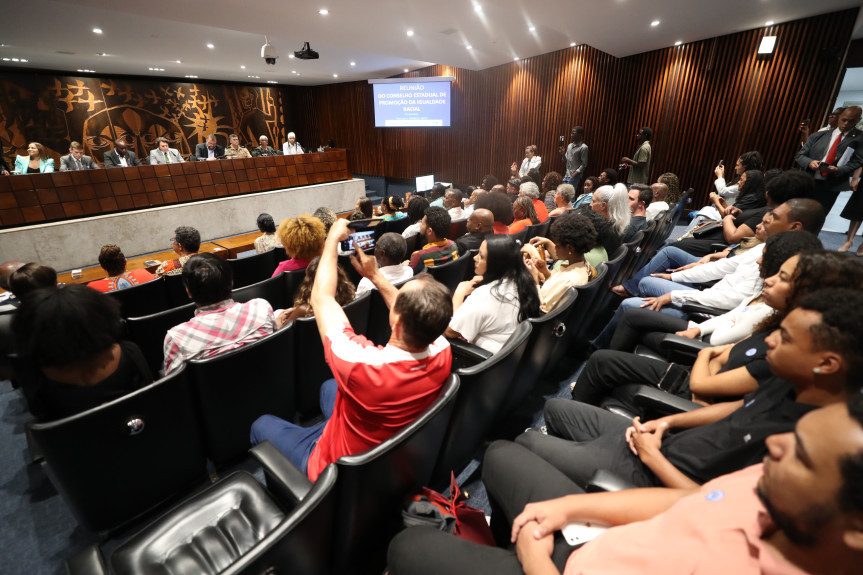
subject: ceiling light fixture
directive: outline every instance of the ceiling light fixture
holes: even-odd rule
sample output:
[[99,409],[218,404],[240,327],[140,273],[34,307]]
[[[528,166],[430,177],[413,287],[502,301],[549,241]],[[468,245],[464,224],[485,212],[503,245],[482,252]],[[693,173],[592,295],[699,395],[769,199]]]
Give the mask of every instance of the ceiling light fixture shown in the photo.
[[356,66],[356,62],[352,61],[350,62],[350,66]]
[[760,55],[768,55],[772,54],[774,50],[777,37],[774,35],[772,36],[764,36],[762,39],[757,53]]
[[108,53],[102,52],[101,52],[96,55],[103,57],[109,56],[108,55]]
[[514,57],[514,61],[519,61],[519,57],[515,56],[517,57]]
[[532,25],[531,25],[528,30],[531,32],[535,31],[536,29],[536,27]]
[[180,60],[175,60],[175,63],[180,64],[182,64],[182,61]]
[[199,77],[196,75],[186,75],[183,77],[192,79],[196,79]]
[[676,41],[674,45],[677,46],[678,46],[682,45],[682,41],[678,41],[680,40]]
[[480,13],[484,10],[483,9],[481,5],[475,4],[474,7],[475,12]]
[[292,53],[288,55],[288,58],[291,59],[295,58],[294,54]]
[[412,37],[414,35],[414,31],[412,29],[408,29],[406,33],[408,37]]
[[165,70],[164,68],[152,67],[147,68],[151,71],[157,71],[164,72]]
[[208,43],[207,42],[206,47],[210,49],[214,49],[215,48],[214,44],[210,43]]
[[575,42],[571,42],[570,45],[570,47],[574,47],[578,44]]
[[95,71],[94,70],[86,69],[78,69],[77,72],[84,73],[95,73]]
[[240,68],[242,69],[246,69],[246,66],[245,65],[241,65]]
[[404,70],[404,73],[408,73],[409,71],[408,67],[407,69],[406,67]]
[[292,70],[291,72],[292,74],[296,74],[298,73],[294,70]]
[[772,26],[774,25],[774,21],[770,20],[768,21],[766,21],[765,24],[766,27]]
[[319,14],[322,15],[328,15],[329,13],[328,9],[324,8],[323,8],[319,10]]
[[467,46],[466,44],[466,49],[468,50],[472,50],[472,47],[469,43]]
[[659,25],[660,23],[660,21],[659,20],[655,20],[650,23],[651,27],[655,27]]
[[262,77],[255,75],[249,75],[248,78],[256,79],[260,79]]
[[338,78],[338,74],[333,74],[334,79],[335,78]]
[[96,34],[101,34],[103,33],[102,29],[98,28],[95,28],[91,31]]
[[272,84],[276,84],[279,82],[272,80],[268,80],[267,83]]

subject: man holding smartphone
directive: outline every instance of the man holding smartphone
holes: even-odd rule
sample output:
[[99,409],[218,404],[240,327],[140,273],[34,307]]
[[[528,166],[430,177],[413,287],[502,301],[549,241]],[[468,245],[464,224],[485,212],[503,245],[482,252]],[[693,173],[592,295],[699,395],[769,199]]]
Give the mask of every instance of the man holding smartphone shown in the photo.
[[563,181],[570,184],[577,190],[581,179],[587,167],[588,161],[588,146],[583,142],[584,130],[582,126],[574,126],[570,133],[570,137],[571,141],[565,149],[563,145],[564,141],[563,136],[560,137],[560,142],[559,153],[563,154],[566,167],[566,172]]

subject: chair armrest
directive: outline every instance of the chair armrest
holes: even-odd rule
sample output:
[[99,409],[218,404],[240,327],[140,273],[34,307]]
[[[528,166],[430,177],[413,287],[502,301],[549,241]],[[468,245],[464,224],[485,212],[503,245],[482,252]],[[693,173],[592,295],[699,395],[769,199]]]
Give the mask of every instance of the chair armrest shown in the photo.
[[713,243],[710,247],[711,253],[716,253],[721,252],[728,248],[728,244],[722,243]]
[[701,405],[653,387],[644,385],[640,385],[632,394],[635,404],[647,410],[650,414],[656,413],[665,415],[692,411],[701,407]]
[[687,352],[696,355],[702,350],[711,346],[708,342],[698,339],[687,338],[673,334],[667,334],[662,339],[660,343],[661,348],[665,351],[672,352],[670,351]]
[[694,303],[684,303],[682,306],[682,311],[689,314],[694,313],[702,314],[712,316],[718,316],[727,313],[728,310],[726,310]]
[[108,575],[107,570],[100,551],[98,545],[92,545],[70,558],[66,560],[66,571],[68,575]]
[[589,493],[600,492],[608,492],[619,491],[636,488],[636,486],[613,473],[603,469],[598,469],[593,475],[585,487],[585,491]]
[[486,360],[492,357],[492,353],[482,348],[459,339],[455,338],[447,338],[452,348],[453,360],[453,369],[473,366]]
[[311,489],[313,484],[306,475],[295,466],[269,441],[265,441],[253,447],[250,451],[251,455],[263,468],[268,489],[287,508],[291,508],[299,504],[305,497]]

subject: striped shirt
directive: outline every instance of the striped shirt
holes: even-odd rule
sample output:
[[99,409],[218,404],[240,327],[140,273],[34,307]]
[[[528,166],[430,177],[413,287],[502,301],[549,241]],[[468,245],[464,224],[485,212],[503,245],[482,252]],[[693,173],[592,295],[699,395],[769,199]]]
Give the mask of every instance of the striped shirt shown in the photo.
[[276,331],[276,323],[272,308],[266,300],[257,298],[241,304],[228,299],[213,305],[197,307],[194,318],[169,330],[164,341],[164,371],[166,375],[177,369],[187,360],[208,358],[238,348],[247,343],[251,343]]
[[415,272],[419,272],[426,267],[431,267],[449,262],[459,258],[456,243],[448,239],[444,239],[437,242],[433,242],[425,245],[422,249],[415,252],[411,255],[410,266]]

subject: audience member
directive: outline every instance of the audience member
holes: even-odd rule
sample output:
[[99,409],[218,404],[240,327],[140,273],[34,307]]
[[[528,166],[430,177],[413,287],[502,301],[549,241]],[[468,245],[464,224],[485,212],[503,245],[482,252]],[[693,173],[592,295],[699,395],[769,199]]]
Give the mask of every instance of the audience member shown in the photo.
[[349,222],[360,221],[368,219],[365,216],[362,211],[354,211],[347,218]]
[[519,167],[514,161],[511,167],[511,173],[513,177],[524,178],[530,169],[538,169],[541,164],[542,160],[537,154],[537,145],[529,145],[525,148],[524,157]]
[[636,234],[640,231],[646,230],[648,226],[646,214],[646,209],[652,199],[653,193],[650,187],[644,184],[633,184],[628,191],[628,204],[631,215],[630,222],[621,234],[621,238],[624,243],[632,241]]
[[[381,235],[375,244],[374,255],[379,267],[380,272],[387,281],[392,284],[397,284],[413,277],[413,270],[408,266],[401,263],[405,260],[407,247],[405,239],[399,234],[389,232]],[[363,277],[357,286],[356,292],[357,296],[376,288],[371,280]]]
[[623,184],[615,184],[614,188],[605,184],[595,191],[590,205],[591,209],[595,211],[610,221],[616,233],[622,237],[623,232],[629,224],[631,217],[631,213],[628,202],[628,192],[626,188]]
[[251,152],[252,157],[266,156],[270,156],[279,155],[279,151],[269,145],[269,140],[267,136],[261,135],[259,138],[259,146],[254,148]]
[[615,231],[610,221],[605,218],[600,214],[590,209],[590,206],[583,206],[575,212],[586,217],[593,225],[597,233],[596,243],[592,249],[584,254],[587,262],[595,268],[599,266],[599,264],[607,261],[618,252],[622,244],[621,238]]
[[482,208],[473,210],[466,224],[467,229],[467,233],[455,240],[460,257],[470,250],[478,250],[480,246],[485,239],[493,234],[494,216],[490,210]]
[[185,161],[179,152],[175,148],[170,148],[168,140],[163,137],[159,137],[155,140],[159,148],[151,150],[149,157],[149,164],[161,164],[184,163]]
[[542,179],[538,168],[531,168],[525,176],[521,180],[522,184],[529,181],[535,183],[539,187],[541,183]]
[[276,228],[273,217],[267,213],[261,213],[257,218],[257,226],[262,235],[254,240],[254,245],[256,252],[260,254],[281,246],[279,239],[276,235]]
[[573,208],[578,208],[584,205],[589,205],[592,200],[593,194],[600,186],[598,177],[590,176],[585,179],[583,187],[583,192],[572,205]]
[[508,227],[509,234],[515,234],[521,231],[526,227],[532,225],[538,225],[540,221],[536,213],[534,203],[528,196],[522,196],[517,198],[512,205],[514,220],[512,224]]
[[362,213],[365,219],[372,219],[374,216],[374,211],[373,204],[371,198],[366,197],[358,198],[355,210]]
[[761,154],[757,151],[750,151],[742,154],[736,161],[734,171],[734,178],[731,183],[727,183],[724,177],[725,170],[725,166],[721,164],[716,167],[714,171],[717,178],[714,183],[716,190],[716,194],[724,199],[730,207],[735,204],[739,191],[739,178],[747,171],[754,170],[763,171],[764,163]]
[[244,303],[236,303],[231,297],[233,282],[231,269],[227,262],[214,254],[205,253],[192,256],[182,268],[182,280],[189,296],[196,305],[195,317],[168,330],[164,343],[164,374],[168,375],[188,360],[209,358],[258,340],[274,332],[277,326],[271,305],[265,300],[256,298]]
[[540,223],[545,222],[548,218],[548,212],[543,201],[539,198],[540,194],[538,185],[533,182],[523,182],[519,188],[519,195],[530,198],[533,204]]
[[766,205],[764,176],[760,170],[748,170],[739,176],[736,186],[736,201],[732,210],[724,198],[715,192],[710,193],[709,197],[711,204],[701,209],[693,219],[687,230],[692,230],[710,220],[720,220],[726,215],[732,215],[740,211],[759,208]]
[[467,199],[463,201],[464,205],[464,217],[469,218],[473,212],[475,208],[475,203],[477,198],[481,195],[489,192],[481,188],[477,188],[471,191]]
[[410,223],[406,229],[401,233],[404,238],[419,234],[423,216],[430,205],[429,199],[419,196],[414,196],[409,200],[407,208],[407,216]]
[[411,255],[409,263],[415,274],[420,272],[425,268],[443,264],[458,258],[457,245],[451,240],[447,239],[450,230],[451,220],[445,208],[432,206],[427,209],[423,218],[419,234],[422,242],[426,242],[424,246]]
[[208,134],[204,143],[200,143],[196,145],[195,154],[197,160],[217,160],[223,158],[225,154],[225,148],[217,143],[217,138],[215,134]]
[[28,156],[16,156],[14,164],[14,172],[17,174],[46,173],[54,172],[54,161],[49,155],[47,151],[41,143],[35,142],[30,142],[27,149]]
[[652,130],[648,127],[642,127],[638,132],[636,138],[638,146],[632,159],[625,156],[621,158],[620,162],[629,168],[629,174],[627,180],[627,184],[649,184],[649,178],[650,164],[652,153],[650,142],[652,135]]
[[15,311],[20,304],[20,298],[14,295],[9,285],[9,279],[13,273],[26,264],[16,261],[10,261],[0,264],[0,288],[6,291],[0,295],[0,314],[6,314]]
[[605,168],[600,174],[598,178],[599,185],[597,188],[600,186],[615,186],[619,181],[619,175],[617,171],[611,168]]
[[263,416],[254,422],[251,431],[252,445],[269,439],[299,469],[314,482],[325,467],[343,456],[363,452],[386,440],[411,422],[435,400],[450,372],[452,355],[448,342],[441,337],[452,314],[450,293],[427,273],[396,290],[379,270],[376,261],[359,250],[351,259],[354,267],[375,285],[389,308],[392,334],[386,347],[377,347],[364,337],[355,333],[341,307],[335,300],[338,244],[350,236],[346,221],[337,220],[327,238],[312,291],[311,300],[327,361],[336,379],[325,381],[321,388],[321,405],[325,421],[306,429],[270,415]]
[[12,323],[16,341],[16,348],[21,360],[20,383],[32,414],[41,420],[53,420],[78,413],[115,399],[151,383],[153,377],[137,345],[121,340],[123,329],[119,302],[82,285],[70,285],[60,289],[37,289],[24,297]]
[[[314,257],[306,268],[305,276],[295,295],[292,307],[280,313],[277,319],[278,326],[281,327],[297,319],[315,316],[311,303],[311,294],[317,273],[320,257]],[[338,275],[335,295],[335,299],[338,304],[343,306],[353,301],[357,293],[356,288],[340,265],[337,271]]]
[[661,183],[655,183],[651,185],[652,195],[652,200],[647,207],[646,211],[646,215],[648,222],[667,212],[670,206],[665,200],[668,194],[668,185]]
[[575,194],[575,190],[573,186],[569,184],[560,184],[557,188],[553,196],[553,209],[549,212],[549,216],[558,216],[571,209],[572,209],[572,203]]
[[452,188],[446,191],[444,198],[443,206],[449,214],[452,221],[466,219],[467,217],[462,207],[463,195],[460,189]]
[[488,209],[493,215],[494,220],[493,227],[494,234],[509,234],[508,226],[514,221],[514,217],[512,203],[507,194],[498,189],[482,195],[476,200],[475,209]]
[[108,275],[108,278],[93,281],[86,284],[91,288],[101,292],[110,292],[124,289],[142,284],[158,278],[145,269],[135,269],[127,272],[127,261],[119,246],[112,244],[102,246],[98,259],[100,265]]
[[388,196],[381,200],[381,211],[382,215],[380,219],[385,221],[401,219],[407,216],[405,213],[401,211],[404,207],[404,202],[399,196]]
[[446,186],[440,183],[435,183],[429,192],[430,204],[433,207],[444,207],[443,205],[445,194],[447,190]]
[[103,154],[103,163],[106,168],[121,167],[136,166],[140,165],[140,161],[132,150],[128,150],[128,145],[124,139],[120,138],[114,141],[114,149]]
[[486,174],[483,178],[480,185],[481,188],[486,191],[491,191],[492,188],[498,184],[498,180],[494,175],[490,174]]
[[[583,215],[572,212],[558,217],[550,226],[550,239],[539,237],[532,238],[529,244],[523,248],[528,256],[525,262],[535,282],[539,286],[541,310],[546,313],[552,311],[557,305],[560,299],[569,287],[584,285],[598,274],[595,269],[585,260],[584,255],[595,247],[597,234],[591,222]],[[546,254],[556,262],[552,270],[547,267]]]
[[60,171],[65,171],[87,169],[99,169],[99,166],[93,161],[92,157],[83,154],[84,150],[82,145],[78,141],[73,141],[70,145],[69,154],[65,155],[60,158]]
[[657,183],[665,184],[668,187],[668,191],[666,201],[670,203],[677,203],[680,199],[680,186],[678,177],[673,173],[668,172],[661,174],[657,180]]
[[272,276],[273,277],[287,271],[293,271],[306,268],[312,258],[320,255],[326,237],[323,223],[317,218],[307,215],[301,215],[294,218],[287,218],[282,221],[277,231],[277,235],[289,258],[278,265]]
[[229,145],[224,151],[224,156],[229,159],[239,159],[252,157],[249,151],[244,147],[240,146],[239,138],[237,134],[231,134],[229,137]]
[[158,267],[155,272],[156,276],[173,275],[178,275],[182,273],[182,268],[192,255],[197,254],[201,244],[200,233],[196,229],[189,226],[181,226],[175,229],[172,241],[172,248],[179,256],[179,258],[164,261]]
[[471,280],[460,283],[452,296],[453,316],[445,332],[446,337],[463,339],[492,353],[498,352],[515,330],[519,323],[540,315],[539,299],[534,281],[524,265],[518,244],[510,236],[492,235],[483,241],[474,260],[476,276]]
[[541,195],[545,206],[549,211],[554,209],[556,207],[555,198],[559,186],[564,183],[562,178],[558,172],[552,171],[546,174],[542,181],[540,195]]
[[323,206],[316,209],[312,216],[321,221],[324,225],[325,236],[329,231],[329,230],[338,217],[334,211],[327,207]]
[[588,147],[584,142],[584,129],[580,126],[574,126],[570,133],[570,142],[564,151],[562,142],[558,152],[563,155],[566,167],[565,177],[562,182],[568,184],[572,185],[574,189],[577,189],[581,178],[588,166]]
[[37,263],[33,262],[22,265],[10,274],[9,279],[9,287],[12,293],[21,301],[30,293],[41,288],[57,287],[57,276],[56,272],[53,268]]
[[519,194],[519,190],[522,180],[517,178],[513,178],[507,181],[507,182],[505,191],[511,203],[514,203],[515,199]]

